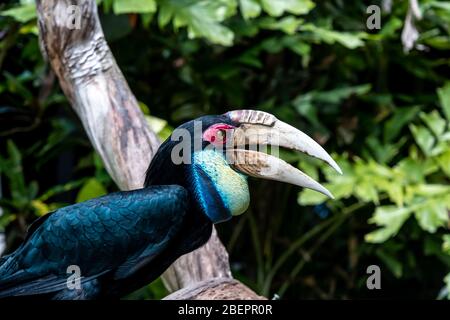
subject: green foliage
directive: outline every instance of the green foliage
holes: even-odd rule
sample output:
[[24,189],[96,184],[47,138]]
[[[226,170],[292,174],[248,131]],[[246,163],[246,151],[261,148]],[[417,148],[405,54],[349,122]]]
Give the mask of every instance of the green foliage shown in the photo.
[[360,47],[364,45],[362,39],[365,33],[354,34],[346,32],[338,32],[320,27],[318,27],[313,24],[305,24],[301,29],[305,31],[310,31],[312,35],[313,41],[322,42],[330,44],[338,43],[349,49],[354,49]]
[[[450,95],[447,82],[444,87],[437,90],[437,94],[444,118],[437,109],[427,113],[421,112],[417,115],[421,121],[416,124],[412,123],[408,126],[414,143],[409,148],[409,156],[400,160],[393,165],[391,160],[384,164],[378,163],[373,159],[364,160],[354,157],[351,164],[348,154],[343,156],[337,161],[344,171],[344,175],[338,175],[330,168],[323,165],[317,166],[305,165],[303,170],[313,176],[318,176],[317,171],[319,167],[326,176],[328,182],[324,184],[334,195],[337,200],[354,199],[362,205],[373,204],[375,209],[372,216],[367,222],[382,227],[365,235],[366,241],[372,243],[382,243],[395,236],[410,217],[415,217],[418,224],[425,232],[436,233],[439,228],[448,228],[450,207],[450,184],[448,186],[450,158],[450,119],[447,112]],[[393,129],[398,132],[413,118],[412,114],[417,114],[417,107],[409,110],[401,110],[394,116],[396,121],[385,121],[384,134],[392,139]],[[300,204],[307,205],[319,204],[327,200],[324,196],[310,190],[304,190],[299,195],[298,200]],[[382,258],[397,277],[401,276],[401,265],[395,258],[383,256]],[[448,246],[449,236],[444,234],[443,254],[449,254]]]
[[94,178],[91,178],[86,181],[80,190],[77,196],[76,201],[77,202],[81,202],[107,194],[107,190],[105,188],[99,181]]
[[114,13],[118,14],[131,13],[154,13],[156,10],[156,4],[154,0],[149,0],[145,1],[139,0],[115,0],[113,3],[113,9]]
[[16,219],[29,219],[34,217],[43,215],[64,205],[56,202],[47,201],[48,199],[60,193],[69,191],[80,186],[83,181],[75,181],[61,185],[54,186],[46,191],[41,195],[39,195],[39,187],[37,181],[27,182],[24,176],[24,171],[22,163],[22,155],[12,140],[8,140],[7,145],[7,155],[0,158],[0,173],[6,177],[8,185],[11,191],[10,197],[5,199],[0,199],[0,204],[5,211],[4,216],[0,221],[0,230],[5,230],[6,227]]
[[36,18],[36,7],[34,1],[32,1],[22,0],[20,6],[14,7],[7,10],[0,11],[0,15],[7,16],[14,18],[15,20],[19,22],[24,23],[28,22],[33,19]]
[[236,9],[236,5],[234,1],[219,0],[215,1],[191,1],[165,0],[160,2],[161,6],[158,17],[158,22],[160,27],[164,27],[171,19],[174,28],[187,27],[189,38],[204,37],[215,43],[225,45],[231,45],[234,37],[233,32],[228,28],[222,25],[221,22],[234,13]]
[[144,287],[129,295],[124,298],[126,300],[135,300],[150,299],[154,299],[159,300],[165,297],[169,293],[164,286],[163,282],[162,282],[161,278],[158,278],[158,279],[154,281],[150,284],[148,286]]
[[[410,125],[412,135],[426,158],[418,154],[417,148],[411,147],[410,156],[391,166],[380,164],[372,160],[366,161],[356,158],[354,165],[350,164],[347,157],[337,160],[345,172],[343,176],[338,175],[328,168],[322,168],[329,182],[324,184],[335,196],[337,200],[354,197],[360,202],[378,205],[370,222],[384,227],[367,235],[366,241],[380,243],[395,235],[407,219],[414,214],[420,226],[425,230],[434,233],[438,227],[447,225],[449,218],[447,213],[450,208],[450,188],[445,181],[449,177],[448,166],[448,155],[450,151],[450,131],[446,131],[446,122],[436,110],[429,114],[420,113],[420,117],[427,125]],[[299,194],[299,203],[306,205],[318,204],[326,201],[325,196],[309,190],[305,190]],[[443,177],[442,184],[430,180],[438,174]],[[317,177],[317,172],[311,172],[317,168],[308,167],[304,170]],[[380,205],[380,199],[388,200],[395,205]]]
[[[164,140],[179,123],[204,114],[219,114],[234,108],[254,108],[270,112],[315,138],[336,158],[345,174],[339,175],[321,163],[296,153],[282,151],[282,157],[325,185],[337,198],[329,201],[318,193],[268,182],[252,182],[252,203],[248,214],[218,227],[229,251],[234,274],[258,292],[270,296],[275,293],[283,297],[328,298],[371,297],[365,286],[367,264],[379,264],[383,271],[383,293],[397,297],[447,298],[450,287],[449,191],[450,167],[450,64],[450,7],[447,1],[420,1],[423,19],[415,22],[419,31],[418,48],[405,55],[400,40],[407,9],[407,2],[394,2],[392,13],[383,13],[381,30],[366,30],[366,6],[359,1],[263,0],[132,0],[98,0],[102,23],[108,42],[152,129]],[[82,127],[50,74],[39,52],[34,0],[2,2],[0,9],[0,167],[3,197],[0,201],[4,213],[0,218],[0,228],[6,230],[8,247],[13,248],[34,218],[62,205],[94,197],[116,189],[91,147]],[[160,280],[128,298],[160,298],[166,294]],[[403,291],[404,285],[415,289]]]

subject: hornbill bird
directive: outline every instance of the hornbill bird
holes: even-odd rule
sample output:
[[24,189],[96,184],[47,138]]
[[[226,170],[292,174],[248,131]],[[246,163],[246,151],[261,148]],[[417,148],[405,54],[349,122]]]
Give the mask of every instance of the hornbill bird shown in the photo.
[[[250,200],[247,180],[248,176],[281,181],[316,190],[330,197],[330,192],[307,175],[273,155],[255,150],[252,146],[272,145],[300,151],[324,161],[341,173],[340,168],[325,150],[307,135],[266,112],[250,110],[237,110],[215,116],[205,116],[181,125],[172,134],[160,147],[151,162],[146,174],[145,187],[138,190],[114,193],[62,208],[38,218],[30,227],[24,241],[18,249],[0,260],[0,297],[37,296],[48,299],[82,299],[119,298],[151,282],[159,276],[179,257],[205,244],[211,235],[213,224],[225,221],[246,211]],[[79,272],[76,279],[79,286],[68,286],[68,269],[75,265]]]

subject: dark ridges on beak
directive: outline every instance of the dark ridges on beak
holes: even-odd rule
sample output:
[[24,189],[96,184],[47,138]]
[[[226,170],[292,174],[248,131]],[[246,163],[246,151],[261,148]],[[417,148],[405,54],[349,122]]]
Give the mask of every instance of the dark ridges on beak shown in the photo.
[[[338,165],[326,151],[316,142],[306,134],[292,126],[279,120],[274,116],[266,112],[253,110],[235,110],[227,113],[228,117],[233,121],[242,124],[240,128],[245,132],[237,137],[242,140],[236,142],[250,144],[255,143],[269,145],[278,145],[282,147],[303,152],[309,155],[322,160],[327,163],[339,173],[342,174],[342,171]],[[244,131],[249,131],[248,134]]]
[[[342,175],[342,171],[338,165],[326,151],[316,142],[306,134],[292,126],[279,120],[274,116],[266,112],[253,110],[237,110],[226,113],[233,122],[241,124],[233,134],[233,142],[235,150],[239,150],[241,160],[245,158],[255,158],[257,155],[248,153],[244,156],[245,150],[245,146],[254,145],[270,145],[300,151],[326,162],[338,172]],[[257,152],[259,157],[263,158],[265,164],[276,165],[282,170],[287,171],[274,174],[270,177],[266,175],[257,175],[267,179],[278,180],[313,189],[332,197],[331,193],[318,183],[299,170],[294,168],[286,163],[282,164],[278,158],[271,156],[268,158],[260,155],[261,153]],[[246,171],[245,164],[241,163],[239,167],[235,166],[239,171]],[[253,163],[253,172],[257,171]],[[297,172],[295,175],[293,170]]]

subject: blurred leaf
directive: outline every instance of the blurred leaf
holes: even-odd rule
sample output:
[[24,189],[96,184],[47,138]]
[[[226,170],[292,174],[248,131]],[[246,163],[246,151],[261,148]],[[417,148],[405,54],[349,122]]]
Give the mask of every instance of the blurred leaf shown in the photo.
[[81,179],[76,181],[72,181],[62,185],[57,185],[50,188],[37,199],[42,202],[43,202],[56,195],[70,191],[75,189],[79,187],[85,183],[85,179]]
[[303,21],[302,19],[298,19],[292,16],[288,16],[278,20],[276,20],[272,18],[268,17],[265,18],[260,20],[259,23],[260,27],[264,29],[276,30],[280,30],[288,34],[294,34]]
[[449,255],[450,255],[450,234],[446,234],[441,238],[443,239],[442,248],[445,253]]
[[447,206],[442,203],[431,201],[425,206],[423,206],[415,211],[414,213],[417,220],[422,229],[432,233],[436,232],[437,228],[440,227],[445,226],[448,220]]
[[153,298],[153,299],[160,300],[164,298],[164,297],[168,295],[168,292],[164,285],[164,284],[161,278],[158,278],[150,284],[148,285],[148,289],[152,292]]
[[156,117],[150,116],[146,116],[147,121],[150,127],[158,136],[162,141],[166,140],[171,134],[173,130],[168,124],[167,121]]
[[396,17],[393,17],[390,19],[385,23],[383,23],[382,29],[380,33],[382,35],[385,37],[392,37],[398,35],[397,31],[401,28],[403,24],[402,20]]
[[316,40],[322,41],[328,44],[338,43],[349,49],[353,49],[364,46],[364,42],[362,38],[363,33],[356,34],[345,32],[339,32],[318,27],[312,24],[306,24],[301,27],[302,30],[309,31],[318,39]]
[[450,177],[450,148],[447,149],[447,150],[438,156],[436,160],[438,163],[440,167],[447,176],[448,177]]
[[433,147],[435,143],[435,139],[434,137],[428,129],[422,126],[417,126],[412,124],[409,126],[412,133],[416,142],[424,153],[424,154],[428,156],[431,155]]
[[234,35],[232,31],[220,23],[236,11],[236,1],[217,0],[213,1],[200,0],[195,2],[187,0],[161,0],[160,4],[161,8],[159,15],[159,25],[164,26],[172,18],[174,28],[187,27],[189,38],[204,37],[214,43],[228,46],[233,43]]
[[298,203],[301,205],[313,205],[320,204],[324,202],[328,199],[328,197],[316,191],[309,189],[305,188],[298,196]]
[[92,178],[88,180],[87,180],[79,192],[77,196],[76,202],[78,203],[107,194],[107,190],[105,188],[97,179],[93,178]]
[[261,11],[261,7],[258,1],[259,0],[239,0],[241,13],[244,18],[245,19],[249,19],[254,18],[260,15]]
[[413,187],[414,192],[418,195],[424,196],[431,199],[429,200],[434,201],[432,197],[436,197],[442,195],[450,195],[450,187],[449,185],[437,184],[420,184]]
[[354,189],[355,195],[363,201],[366,202],[374,202],[375,204],[379,204],[379,200],[378,193],[376,187],[378,181],[377,180],[378,176],[374,176],[372,177],[368,177],[368,179],[366,179],[362,180],[357,183],[357,188]]
[[355,181],[354,179],[350,177],[350,178],[337,179],[332,183],[334,184],[327,184],[327,187],[336,199],[342,199],[349,198],[353,193],[355,189]]
[[277,17],[281,15],[285,12],[288,12],[299,15],[308,13],[315,5],[313,1],[307,0],[260,0],[262,6],[264,10],[272,16]]
[[401,262],[397,259],[396,259],[395,255],[388,253],[387,251],[380,248],[376,252],[377,256],[383,261],[396,278],[400,278],[402,276],[403,272],[403,267]]
[[4,214],[0,215],[0,232],[4,232],[5,228],[6,227],[13,221],[16,219],[16,215],[12,214]]
[[370,83],[357,86],[352,86],[337,88],[327,91],[313,91],[301,94],[293,99],[292,103],[295,108],[301,115],[306,117],[315,127],[322,127],[319,120],[317,105],[325,103],[337,105],[338,104],[352,96],[361,96],[367,94],[371,89]]
[[114,0],[113,5],[113,10],[115,14],[134,13],[152,13],[156,11],[156,4],[154,0]]
[[365,236],[365,241],[373,243],[381,243],[385,241],[391,237],[397,234],[397,233],[404,223],[411,215],[411,209],[402,207],[390,206],[381,206],[376,208],[376,210],[373,216],[369,221],[370,222],[382,227],[370,233]]
[[393,115],[386,123],[384,127],[384,141],[391,141],[397,138],[398,135],[404,126],[412,121],[419,111],[421,106],[411,106],[413,107],[396,108]]
[[36,7],[34,3],[30,3],[6,10],[2,11],[0,11],[0,16],[8,16],[13,18],[17,21],[23,23],[25,23],[37,17],[36,11]]
[[6,175],[8,178],[11,190],[12,199],[16,202],[17,206],[23,206],[27,204],[28,198],[28,194],[23,173],[22,162],[22,156],[20,152],[12,140],[8,140],[7,142],[8,158],[4,158],[0,157],[0,172]]
[[31,203],[32,206],[35,210],[38,216],[42,216],[50,212],[51,210],[48,206],[48,205],[43,202],[39,200],[33,200]]
[[421,118],[428,127],[435,135],[439,139],[443,134],[445,130],[446,126],[446,121],[442,118],[437,110],[433,110],[432,112],[428,113],[421,113],[420,116]]
[[158,278],[150,284],[128,295],[123,299],[128,300],[146,300],[150,299],[155,300],[160,300],[166,296],[167,296],[168,292],[165,288],[161,278]]
[[33,94],[28,87],[23,84],[28,80],[28,74],[26,73],[16,76],[13,75],[8,72],[5,71],[4,74],[7,80],[7,85],[10,92],[16,93],[26,100],[26,102],[31,101],[33,98]]
[[152,130],[153,131],[158,134],[158,133],[162,131],[167,124],[167,121],[156,117],[150,116],[146,116],[147,121],[149,125]]
[[140,101],[139,100],[138,104],[141,110],[144,114],[145,116],[150,115],[150,108],[144,103]]
[[447,297],[446,297],[449,301],[450,299],[450,272],[449,275],[448,273],[444,279],[445,285],[446,283]]
[[450,2],[448,1],[431,1],[425,4],[424,10],[425,9],[427,9],[431,7],[436,8],[442,9],[450,12]]
[[302,66],[306,68],[308,65],[311,59],[311,46],[303,41],[297,37],[289,36],[287,36],[283,38],[283,42],[285,46],[294,52],[302,57]]
[[447,119],[450,123],[450,80],[448,83],[447,81],[443,87],[438,89],[438,94],[440,102],[441,108],[442,108]]
[[[301,163],[300,161],[299,167],[303,172],[313,179],[317,181],[319,178],[319,173],[317,167],[311,163],[306,161],[302,161]],[[284,158],[282,159],[286,161]]]
[[323,91],[315,93],[313,99],[319,102],[335,104],[339,103],[343,100],[348,98],[353,95],[357,96],[361,96],[367,94],[371,89],[371,84],[363,84],[361,85],[338,88],[328,91]]

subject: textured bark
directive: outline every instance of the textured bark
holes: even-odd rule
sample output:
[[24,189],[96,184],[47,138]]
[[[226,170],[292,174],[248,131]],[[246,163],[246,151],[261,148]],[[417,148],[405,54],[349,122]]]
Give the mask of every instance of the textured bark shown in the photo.
[[164,300],[266,300],[266,298],[258,295],[247,287],[235,279],[225,278],[211,278],[213,279],[206,280],[177,291],[164,298]]
[[111,53],[106,42],[98,19],[95,1],[78,1],[82,12],[81,26],[80,30],[67,28],[68,8],[72,1],[37,1],[40,34],[43,51],[58,78],[62,89],[80,118],[89,137],[94,147],[101,157],[107,170],[120,189],[128,190],[142,187],[146,169],[159,144],[157,137],[148,129],[145,118],[139,108],[136,100],[128,86]]
[[213,278],[232,278],[232,277],[229,265],[228,254],[225,248],[218,237],[215,228],[210,239],[203,247],[198,250],[180,257],[163,275],[163,281],[167,289],[171,292],[175,291],[179,289],[197,284],[198,282]]
[[[148,127],[144,116],[140,109],[105,40],[99,20],[95,0],[37,0],[37,5],[40,41],[42,51],[58,78],[62,89],[80,118],[92,144],[103,160],[107,170],[120,189],[129,190],[142,187],[146,170],[159,145],[157,137]],[[163,275],[163,280],[169,290],[173,291],[211,278],[220,277],[231,278],[227,252],[214,231],[209,242],[201,248],[178,259]],[[81,13],[81,27],[77,29],[69,28],[71,11],[67,9],[72,5],[77,5]]]

